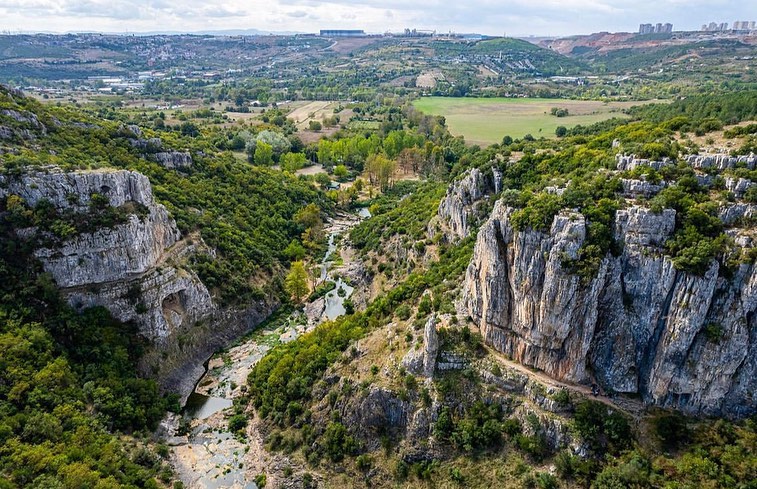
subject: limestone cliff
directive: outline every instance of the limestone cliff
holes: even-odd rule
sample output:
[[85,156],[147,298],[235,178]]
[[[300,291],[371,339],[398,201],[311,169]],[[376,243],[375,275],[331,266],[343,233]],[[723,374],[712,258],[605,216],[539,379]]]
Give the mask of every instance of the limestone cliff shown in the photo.
[[556,379],[587,383],[595,381],[606,390],[639,395],[648,403],[677,408],[692,414],[742,416],[757,412],[757,322],[754,315],[757,304],[757,282],[752,265],[743,264],[727,279],[715,260],[703,277],[676,270],[671,260],[662,253],[662,245],[675,228],[675,210],[667,209],[659,214],[635,205],[616,213],[613,236],[623,251],[617,256],[607,253],[596,275],[587,281],[572,273],[567,263],[576,257],[586,235],[586,221],[579,213],[564,212],[554,218],[549,232],[516,231],[509,220],[513,210],[498,201],[488,221],[481,227],[464,285],[464,303],[473,321],[479,325],[486,342],[521,363],[540,369]]
[[436,366],[439,347],[439,341],[436,326],[436,318],[433,314],[427,321],[424,328],[423,343],[421,348],[410,350],[403,359],[402,364],[408,371],[415,375],[420,375],[429,378],[433,377]]
[[[55,281],[70,304],[77,309],[104,305],[120,322],[134,322],[149,345],[140,365],[143,373],[156,376],[165,388],[187,396],[204,370],[202,364],[217,348],[256,325],[271,312],[272,304],[254,304],[246,311],[220,311],[206,287],[194,271],[185,265],[188,257],[197,253],[212,253],[199,236],[182,237],[165,208],[154,200],[150,183],[144,175],[131,171],[107,169],[92,171],[64,172],[54,166],[17,175],[0,175],[0,202],[12,195],[20,197],[27,206],[34,207],[44,201],[61,213],[67,212],[86,220],[93,199],[106,197],[108,206],[132,210],[122,222],[69,236],[59,240],[36,239],[35,255]],[[19,229],[19,237],[40,235],[35,229]]]
[[433,236],[438,226],[448,240],[455,241],[467,237],[470,233],[475,220],[479,218],[479,206],[486,197],[500,192],[502,185],[502,174],[498,169],[494,168],[486,173],[477,168],[474,168],[465,173],[463,177],[450,185],[444,198],[439,205],[437,217],[429,223],[429,234]]

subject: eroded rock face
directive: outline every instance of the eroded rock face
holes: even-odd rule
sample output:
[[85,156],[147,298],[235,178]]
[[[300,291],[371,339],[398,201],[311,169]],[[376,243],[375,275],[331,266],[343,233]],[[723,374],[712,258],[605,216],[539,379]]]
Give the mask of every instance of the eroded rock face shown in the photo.
[[481,228],[465,280],[464,299],[470,316],[481,328],[485,341],[519,362],[542,370],[555,378],[585,383],[596,381],[607,390],[640,394],[646,402],[680,409],[690,413],[741,416],[757,411],[757,401],[752,396],[757,388],[755,302],[755,279],[752,265],[742,265],[731,279],[721,278],[716,261],[702,277],[676,270],[671,260],[663,255],[662,245],[675,229],[675,211],[668,209],[658,215],[639,206],[617,211],[614,232],[622,251],[618,257],[607,253],[594,277],[586,281],[571,272],[569,264],[575,257],[586,236],[586,220],[578,213],[564,213],[555,217],[549,232],[515,231],[509,221],[513,210],[498,202],[488,221]]
[[[440,204],[438,211],[438,220],[445,228],[445,235],[449,240],[454,241],[467,237],[470,233],[473,221],[477,216],[476,207],[485,197],[501,191],[502,173],[494,167],[487,175],[479,169],[475,168],[468,171],[463,178],[452,183],[448,189],[445,197]],[[437,223],[432,222],[431,226]]]
[[427,321],[424,329],[423,344],[421,348],[410,350],[404,357],[402,362],[409,372],[429,378],[433,377],[437,362],[437,357],[439,350],[439,343],[438,334],[436,328],[436,318],[433,314]]
[[108,169],[78,172],[64,172],[56,167],[47,167],[40,171],[33,171],[18,176],[0,175],[0,199],[12,194],[19,196],[32,207],[42,200],[50,201],[58,210],[70,209],[81,213],[88,209],[93,194],[99,194],[107,197],[111,206],[118,207],[131,201],[148,207],[154,204],[151,187],[147,177],[136,172],[123,170],[117,171]]
[[178,169],[190,167],[193,162],[191,154],[189,152],[170,151],[166,152],[159,152],[154,155],[157,160],[157,162],[166,168],[171,169]]
[[34,113],[25,111],[21,112],[9,109],[0,110],[0,115],[7,117],[15,121],[15,122],[27,125],[43,134],[47,133],[46,127],[42,124]]
[[691,155],[687,157],[687,163],[694,168],[699,169],[715,168],[719,170],[723,170],[734,167],[738,164],[744,165],[750,169],[754,169],[757,164],[757,155],[752,153],[748,155],[731,156],[727,154],[715,154]]
[[[164,389],[179,393],[183,400],[191,393],[196,382],[204,372],[203,363],[212,353],[251,329],[265,319],[276,308],[275,300],[256,302],[241,310],[219,309],[199,277],[185,265],[188,257],[198,253],[214,254],[198,236],[182,237],[165,208],[154,200],[150,183],[145,176],[135,172],[109,169],[83,172],[67,172],[51,167],[20,175],[0,175],[0,199],[16,194],[32,207],[44,199],[60,211],[87,212],[94,194],[105,196],[111,206],[140,209],[124,223],[73,236],[50,248],[37,248],[35,252],[46,272],[50,273],[71,305],[76,309],[103,305],[116,318],[124,322],[133,321],[149,343],[139,367],[143,374],[156,377]],[[35,229],[17,229],[18,239],[35,238]]]
[[131,203],[139,204],[147,210],[146,216],[131,214],[125,223],[74,236],[53,248],[37,248],[34,253],[74,307],[105,306],[118,320],[135,322],[144,336],[153,342],[164,343],[171,335],[210,314],[214,308],[209,292],[193,271],[166,264],[169,258],[179,258],[191,244],[183,241],[174,221],[169,217],[165,208],[154,201],[150,183],[144,175],[129,171],[102,170],[86,172],[64,172],[50,167],[47,172],[32,172],[19,176],[0,176],[0,198],[17,194],[31,207],[43,200],[49,201],[57,210],[86,211],[94,194],[106,196],[111,206],[118,207]]
[[620,171],[628,171],[633,170],[638,167],[649,167],[658,170],[665,166],[672,165],[672,161],[666,157],[659,161],[640,158],[633,154],[628,155],[620,153],[616,155],[616,169]]
[[738,198],[742,198],[745,194],[754,184],[751,180],[742,178],[725,178],[725,185],[726,189],[734,194]]
[[657,194],[665,187],[665,183],[655,184],[647,181],[636,179],[619,179],[623,187],[623,196],[630,198],[634,198],[643,197],[648,198]]
[[729,225],[736,224],[744,220],[753,219],[757,214],[757,205],[748,203],[736,203],[732,204],[726,204],[719,209],[718,216],[724,224]]

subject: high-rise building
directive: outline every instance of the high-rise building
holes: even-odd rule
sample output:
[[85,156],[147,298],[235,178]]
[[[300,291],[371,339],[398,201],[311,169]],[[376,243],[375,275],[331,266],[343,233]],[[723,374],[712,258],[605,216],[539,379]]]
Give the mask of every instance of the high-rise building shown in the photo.
[[732,29],[734,30],[741,31],[754,30],[755,28],[755,21],[734,21],[732,25]]
[[653,24],[649,23],[640,24],[639,29],[639,34],[664,33],[668,33],[672,32],[672,24],[668,23],[664,24],[660,23]]

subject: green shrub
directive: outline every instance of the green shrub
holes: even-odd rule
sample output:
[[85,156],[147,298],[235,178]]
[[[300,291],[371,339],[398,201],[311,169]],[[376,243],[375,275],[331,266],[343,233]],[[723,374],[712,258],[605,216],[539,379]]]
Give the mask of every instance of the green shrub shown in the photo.
[[589,400],[585,400],[577,404],[574,416],[576,429],[593,450],[598,452],[606,450],[616,453],[630,445],[633,438],[630,426],[627,419],[622,414],[600,402]]
[[242,432],[247,427],[248,421],[246,416],[242,414],[237,414],[230,417],[228,421],[228,426],[230,431],[234,433],[238,433]]
[[255,475],[254,482],[259,489],[261,489],[265,487],[267,483],[267,477],[265,473],[261,473],[256,476]]

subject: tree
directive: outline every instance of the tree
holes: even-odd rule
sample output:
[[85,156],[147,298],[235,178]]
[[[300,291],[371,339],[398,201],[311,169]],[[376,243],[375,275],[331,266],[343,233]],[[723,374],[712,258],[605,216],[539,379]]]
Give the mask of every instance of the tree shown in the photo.
[[192,137],[196,137],[200,134],[199,129],[194,123],[188,121],[181,123],[180,130],[183,135]]
[[305,227],[306,228],[302,235],[302,241],[305,246],[313,247],[323,236],[323,221],[321,217],[321,210],[316,204],[310,203],[295,214],[294,218],[295,222]]
[[323,222],[321,216],[321,209],[314,203],[310,203],[295,214],[294,218],[295,222],[302,225],[307,228],[318,227],[322,226]]
[[381,155],[371,155],[366,162],[366,168],[369,175],[369,179],[372,184],[378,184],[383,192],[391,186],[397,165],[395,161],[387,159],[387,158]]
[[261,141],[258,141],[255,147],[254,156],[254,161],[255,165],[264,166],[269,166],[273,164],[273,151],[271,145]]
[[307,160],[306,156],[302,153],[287,153],[282,156],[280,161],[282,169],[293,173],[303,168]]
[[292,240],[284,251],[285,256],[291,260],[302,260],[307,252],[300,242],[296,240]]
[[401,151],[398,156],[397,159],[399,165],[405,173],[415,172],[417,173],[423,161],[423,156],[421,152],[418,148],[412,147],[414,148],[406,148]]
[[567,128],[564,126],[559,126],[555,129],[555,133],[557,137],[564,137],[567,133]]
[[346,166],[341,164],[335,167],[333,172],[335,177],[341,179],[347,176],[348,172],[348,170]]
[[272,131],[264,130],[259,133],[255,138],[257,143],[265,143],[271,146],[274,159],[278,160],[281,155],[289,151],[291,147],[291,142],[286,136],[280,133]]
[[309,123],[309,129],[313,131],[319,131],[322,129],[322,125],[319,121],[311,120]]
[[308,275],[306,270],[302,261],[296,261],[291,264],[290,270],[285,279],[285,290],[296,302],[300,302],[302,298],[306,296],[309,292],[308,281]]

